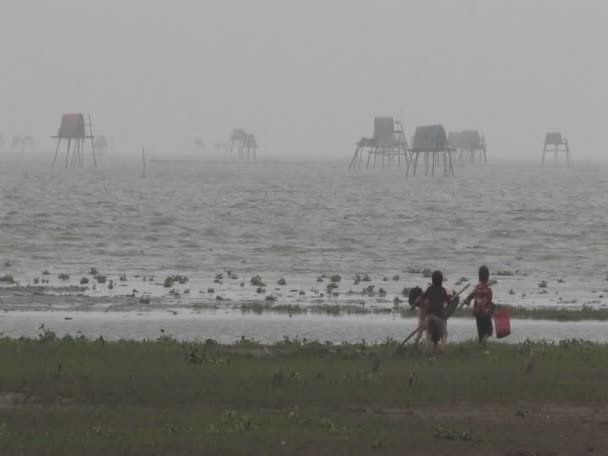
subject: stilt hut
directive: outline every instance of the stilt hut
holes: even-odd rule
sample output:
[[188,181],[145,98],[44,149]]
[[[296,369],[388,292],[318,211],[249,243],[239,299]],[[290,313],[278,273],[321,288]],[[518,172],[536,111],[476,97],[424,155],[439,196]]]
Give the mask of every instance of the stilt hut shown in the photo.
[[[90,140],[91,149],[94,166],[96,166],[95,147],[94,137],[92,129],[92,124],[90,116],[87,124],[82,113],[71,113],[62,115],[61,124],[57,136],[51,137],[57,140],[57,146],[52,164],[55,166],[61,143],[64,139],[67,143],[65,158],[65,167],[71,166],[74,167],[82,167],[84,162],[84,156],[85,140]],[[87,126],[89,130],[88,135],[86,130]]]
[[193,142],[193,146],[195,151],[198,152],[205,152],[206,148],[206,145],[202,137],[196,137]]
[[13,136],[11,142],[11,150],[14,152],[20,152],[20,153],[24,152],[23,137],[19,136]]
[[254,134],[250,133],[243,129],[239,128],[232,131],[230,139],[229,153],[232,158],[235,150],[237,151],[238,160],[257,160],[257,153],[258,145]]
[[23,150],[26,151],[33,151],[35,148],[35,140],[33,136],[25,136],[22,138],[23,144]]
[[411,167],[413,171],[415,177],[420,156],[423,155],[423,165],[425,169],[425,175],[435,175],[435,169],[443,169],[443,176],[454,176],[452,156],[455,149],[450,147],[446,133],[442,125],[425,126],[417,127],[415,133],[406,174],[408,175]]
[[541,166],[544,166],[547,152],[548,154],[554,153],[554,166],[558,166],[559,162],[559,155],[560,153],[565,155],[566,164],[567,168],[572,166],[568,140],[559,132],[547,132],[545,138],[544,147],[541,162]]
[[401,121],[396,121],[391,117],[376,117],[374,120],[374,133],[373,138],[367,138],[363,137],[356,145],[357,146],[353,157],[349,165],[349,169],[356,167],[360,168],[365,155],[367,153],[366,168],[380,166],[385,167],[389,167],[395,162],[400,168],[403,162],[406,166],[409,162],[408,153],[408,144],[405,136],[403,127]]
[[213,143],[213,149],[215,154],[217,155],[221,155],[226,159],[228,158],[229,144],[225,142],[215,142],[217,143]]
[[248,133],[245,140],[241,153],[240,159],[251,160],[249,159],[256,160],[257,158],[257,151],[258,145],[254,134]]
[[448,136],[448,143],[450,147],[456,150],[457,154],[456,162],[460,164],[483,165],[487,164],[487,156],[485,138],[476,130],[466,130],[458,132],[450,132]]

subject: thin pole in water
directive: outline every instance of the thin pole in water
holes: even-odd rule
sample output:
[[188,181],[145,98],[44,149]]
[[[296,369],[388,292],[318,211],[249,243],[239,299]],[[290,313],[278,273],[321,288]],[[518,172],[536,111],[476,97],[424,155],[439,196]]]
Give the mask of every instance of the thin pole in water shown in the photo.
[[145,178],[146,178],[146,165],[145,154],[145,150],[142,146],[142,177]]

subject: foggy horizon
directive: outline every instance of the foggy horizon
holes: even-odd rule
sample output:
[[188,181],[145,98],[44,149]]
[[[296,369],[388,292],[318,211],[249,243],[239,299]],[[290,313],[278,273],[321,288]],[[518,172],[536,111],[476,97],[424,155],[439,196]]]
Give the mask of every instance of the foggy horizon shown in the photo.
[[[419,125],[440,123],[448,130],[479,129],[487,138],[489,159],[539,160],[546,131],[561,131],[570,140],[573,161],[603,159],[608,140],[602,132],[606,118],[602,105],[608,101],[603,86],[608,77],[608,66],[602,57],[608,6],[599,1],[433,1],[331,2],[291,2],[264,0],[255,2],[183,1],[173,5],[139,1],[98,3],[61,0],[52,3],[5,1],[1,7],[0,38],[5,74],[0,93],[4,102],[0,118],[0,136],[35,135],[39,150],[51,150],[63,112],[91,113],[96,132],[113,139],[120,154],[137,154],[142,145],[162,155],[190,153],[194,137],[202,137],[207,145],[226,140],[232,128],[242,127],[256,134],[260,148],[259,158],[348,160],[353,155],[356,140],[372,134],[374,116],[388,115],[403,120],[408,139]],[[214,154],[210,146],[205,156]]]

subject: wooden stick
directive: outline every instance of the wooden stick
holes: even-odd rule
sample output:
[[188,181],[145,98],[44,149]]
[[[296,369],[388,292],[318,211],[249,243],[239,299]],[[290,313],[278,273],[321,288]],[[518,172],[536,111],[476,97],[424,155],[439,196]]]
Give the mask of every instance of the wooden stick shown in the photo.
[[[397,351],[402,349],[409,340],[421,329],[426,325],[424,324],[415,329],[411,334],[406,337],[402,343],[401,343],[397,349]],[[450,304],[454,302],[465,290],[469,288],[470,284],[469,282],[465,287],[460,290],[456,295],[454,295],[446,307],[447,308],[449,308]],[[445,316],[446,321],[451,315],[451,313]]]
[[142,146],[142,178],[146,178],[146,165],[145,154],[145,150]]

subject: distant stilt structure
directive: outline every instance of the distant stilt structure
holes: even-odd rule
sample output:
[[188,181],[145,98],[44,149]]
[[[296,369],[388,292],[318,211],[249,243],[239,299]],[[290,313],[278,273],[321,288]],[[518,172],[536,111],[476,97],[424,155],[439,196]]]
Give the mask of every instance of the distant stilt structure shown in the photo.
[[487,165],[487,153],[485,139],[477,130],[465,130],[458,132],[450,132],[448,136],[448,144],[457,151],[456,163],[463,165]]
[[195,137],[193,143],[193,147],[195,152],[199,152],[204,153],[206,149],[206,145],[202,137]]
[[561,153],[565,154],[566,164],[567,167],[571,167],[572,165],[568,140],[559,132],[546,132],[544,147],[541,162],[541,166],[544,166],[545,162],[546,153],[554,153],[554,166],[559,166],[559,154]]
[[435,176],[435,170],[442,168],[444,176],[454,176],[452,153],[456,151],[448,143],[447,136],[442,125],[425,126],[417,127],[414,135],[413,146],[410,150],[410,157],[407,168],[406,175],[409,175],[410,168],[412,168],[414,177],[416,175],[417,167],[420,155],[423,154],[423,165],[425,169],[425,175]]
[[23,153],[25,150],[23,137],[19,136],[13,136],[11,142],[11,149],[14,153],[15,152]]
[[258,145],[254,134],[248,133],[246,136],[245,142],[242,148],[241,155],[240,159],[249,160],[257,160],[257,151]]
[[[75,113],[71,114],[65,114],[62,116],[61,125],[56,136],[51,137],[57,140],[57,145],[52,165],[55,166],[62,140],[67,140],[67,145],[65,159],[65,167],[78,167],[82,168],[84,163],[84,154],[85,140],[90,140],[91,149],[94,167],[96,167],[95,144],[92,126],[91,117],[89,116],[89,123],[87,124],[82,113]],[[86,132],[86,127],[89,127],[89,133]]]
[[22,139],[22,151],[33,151],[35,148],[35,141],[33,136],[24,136]]
[[374,133],[373,138],[362,138],[358,143],[353,157],[349,165],[349,169],[360,168],[365,155],[367,153],[366,168],[375,168],[377,164],[383,168],[390,167],[395,162],[401,169],[402,163],[409,167],[408,144],[404,132],[403,126],[400,121],[396,121],[391,117],[376,117],[374,120]]
[[222,156],[224,159],[228,159],[229,157],[228,153],[229,149],[229,144],[224,142],[217,142],[213,144],[214,155]]
[[[34,150],[35,146],[35,142],[34,137],[30,136],[13,136],[11,140],[11,151],[15,152],[20,153],[30,152]],[[2,149],[3,144],[0,147]]]
[[238,128],[232,131],[229,144],[229,154],[232,158],[235,150],[239,160],[257,160],[257,153],[258,145],[255,136],[243,129]]

